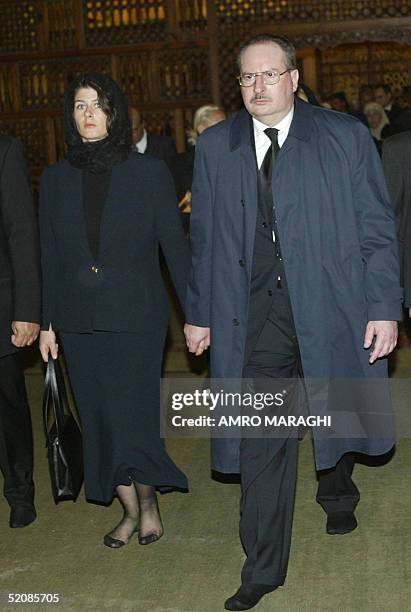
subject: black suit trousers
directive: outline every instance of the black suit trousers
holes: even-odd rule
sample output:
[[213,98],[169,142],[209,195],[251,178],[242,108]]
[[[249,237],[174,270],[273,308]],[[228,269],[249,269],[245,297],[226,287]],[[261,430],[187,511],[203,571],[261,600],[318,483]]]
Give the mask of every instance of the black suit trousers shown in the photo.
[[[240,532],[241,540],[247,556],[242,572],[242,582],[277,586],[283,584],[286,576],[290,549],[297,471],[298,449],[298,430],[284,427],[279,437],[243,437],[240,447],[241,483],[242,484]],[[271,308],[258,336],[253,343],[249,337],[246,344],[253,344],[243,371],[243,377],[253,385],[255,390],[267,391],[267,379],[290,379],[286,382],[288,395],[287,408],[280,413],[298,415],[303,412],[297,391],[297,379],[302,376],[301,359],[287,289],[274,290]],[[327,513],[343,510],[354,510],[360,495],[351,478],[354,460],[352,453],[343,457],[334,469],[318,472],[319,487],[316,499]]]
[[27,398],[23,371],[21,366],[19,353],[14,353],[0,358],[0,467],[4,477],[4,494],[10,506],[20,505],[25,506],[32,506],[34,499],[33,466],[33,448],[31,418]]

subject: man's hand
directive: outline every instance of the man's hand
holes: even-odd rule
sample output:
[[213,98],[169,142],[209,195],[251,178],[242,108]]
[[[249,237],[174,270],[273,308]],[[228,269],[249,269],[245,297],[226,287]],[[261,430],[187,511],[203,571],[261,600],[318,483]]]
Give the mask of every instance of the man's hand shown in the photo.
[[370,355],[369,363],[372,364],[379,358],[385,357],[392,352],[396,345],[398,334],[398,326],[396,321],[369,321],[366,329],[364,341],[364,348],[367,349],[371,346],[375,335],[375,340],[374,347]]
[[210,345],[210,328],[206,327],[201,327],[189,324],[185,324],[184,328],[184,332],[186,339],[186,343],[188,348],[190,352],[195,353],[197,357],[202,354]]
[[53,359],[57,359],[58,353],[58,345],[56,341],[56,336],[54,332],[50,328],[49,331],[41,331],[40,334],[39,348],[44,362],[48,362],[48,357],[50,352]]
[[11,341],[14,346],[19,347],[24,347],[33,343],[37,339],[39,332],[40,328],[39,324],[29,322],[13,321],[11,326],[13,333],[11,336]]

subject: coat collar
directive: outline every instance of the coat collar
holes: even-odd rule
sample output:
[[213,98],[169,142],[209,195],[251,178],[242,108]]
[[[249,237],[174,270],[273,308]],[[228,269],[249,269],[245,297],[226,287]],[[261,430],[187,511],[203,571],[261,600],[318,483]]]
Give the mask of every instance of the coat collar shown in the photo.
[[[313,107],[308,103],[301,100],[295,95],[295,105],[294,114],[287,139],[293,137],[302,140],[309,140],[311,133],[313,121]],[[230,134],[230,150],[233,151],[240,147],[251,145],[249,122],[250,120],[250,115],[244,108],[237,113],[231,125]]]

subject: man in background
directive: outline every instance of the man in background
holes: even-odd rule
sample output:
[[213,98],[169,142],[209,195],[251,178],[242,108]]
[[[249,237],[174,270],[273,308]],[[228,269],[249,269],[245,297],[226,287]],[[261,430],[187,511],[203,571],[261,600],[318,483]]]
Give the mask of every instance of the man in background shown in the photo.
[[40,315],[40,283],[38,237],[37,222],[32,198],[30,182],[20,142],[10,136],[2,135],[0,139],[0,467],[4,477],[4,494],[11,508],[9,524],[14,528],[24,527],[35,520],[33,469],[33,450],[31,420],[19,352],[21,348],[32,344],[38,336]]
[[401,112],[401,107],[395,103],[393,98],[391,86],[387,84],[378,84],[375,89],[375,101],[381,105],[384,109],[389,119],[390,123],[395,123],[398,116]]
[[129,109],[132,122],[132,133],[133,143],[136,151],[142,154],[148,154],[165,161],[170,170],[173,174],[177,156],[177,151],[173,141],[169,136],[155,134],[148,132],[145,128],[143,117],[137,108],[133,107]]

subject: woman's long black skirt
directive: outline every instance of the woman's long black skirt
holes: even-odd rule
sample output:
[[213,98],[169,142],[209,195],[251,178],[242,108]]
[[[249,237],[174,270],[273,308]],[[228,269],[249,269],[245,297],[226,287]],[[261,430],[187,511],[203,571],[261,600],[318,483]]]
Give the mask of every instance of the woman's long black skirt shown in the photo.
[[167,454],[163,440],[160,436],[160,380],[165,334],[158,329],[156,333],[144,338],[138,333],[115,333],[100,331],[89,333],[70,333],[64,332],[60,334],[72,387],[81,421],[83,435],[85,495],[88,499],[106,503],[112,500],[117,485],[130,485],[132,481],[155,486],[160,491],[178,490],[187,491],[187,479]]

